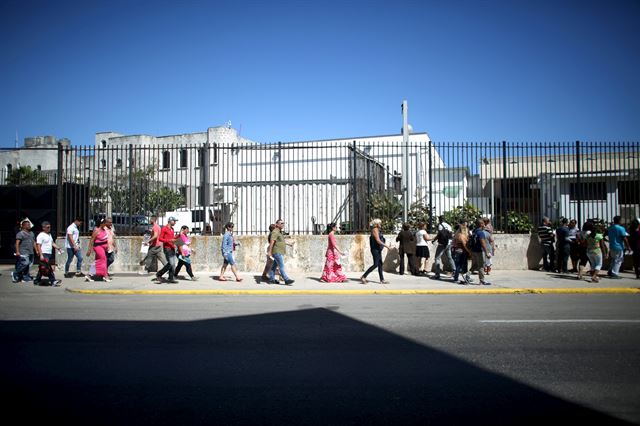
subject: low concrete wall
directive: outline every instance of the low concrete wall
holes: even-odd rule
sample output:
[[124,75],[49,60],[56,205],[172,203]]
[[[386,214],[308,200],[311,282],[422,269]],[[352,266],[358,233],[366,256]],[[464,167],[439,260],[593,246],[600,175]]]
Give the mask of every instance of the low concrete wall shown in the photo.
[[[516,270],[537,269],[542,260],[542,251],[536,237],[528,234],[495,234],[496,254],[492,267],[497,270]],[[288,247],[285,259],[287,271],[293,273],[321,272],[324,266],[327,237],[312,235],[291,236],[293,247]],[[369,235],[336,235],[338,247],[348,253],[342,264],[345,271],[362,272],[373,263],[369,248]],[[194,236],[191,243],[196,252],[192,255],[192,264],[195,271],[218,272],[223,262],[220,250],[222,236]],[[266,240],[264,236],[240,236],[236,239],[242,244],[235,253],[238,269],[243,272],[262,272],[266,260],[265,249]],[[138,271],[141,258],[140,249],[143,237],[117,237],[118,252],[115,263],[111,268],[114,272],[123,271]],[[397,247],[384,251],[384,269],[389,272],[397,269],[399,263]],[[430,245],[431,258],[428,265],[431,269],[436,245]],[[66,260],[66,253],[58,256],[57,263],[61,266]],[[84,237],[81,242],[84,255],[88,244],[88,238]],[[64,239],[58,238],[57,244],[64,247]],[[90,260],[84,261],[88,268]]]

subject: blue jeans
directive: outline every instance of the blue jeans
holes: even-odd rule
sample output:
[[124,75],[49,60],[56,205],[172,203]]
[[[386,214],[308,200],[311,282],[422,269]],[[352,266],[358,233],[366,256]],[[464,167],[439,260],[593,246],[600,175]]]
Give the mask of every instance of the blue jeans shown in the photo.
[[284,264],[284,258],[282,254],[273,254],[274,261],[272,266],[269,272],[269,280],[275,280],[275,269],[279,267],[280,275],[287,281],[291,279],[286,275]]
[[81,272],[81,268],[83,261],[82,251],[80,248],[76,251],[72,248],[66,248],[67,256],[67,260],[65,264],[65,275],[68,274],[70,266],[73,260],[74,255],[77,259],[77,264],[76,268],[77,272]]
[[468,263],[467,252],[463,251],[464,252],[454,252],[453,257],[455,264],[455,268],[453,276],[453,280],[455,283],[458,279],[460,273],[464,274],[468,272]]
[[373,259],[373,265],[366,270],[362,277],[362,278],[366,278],[371,272],[373,272],[377,267],[379,276],[381,282],[384,281],[383,271],[383,267],[382,250],[372,250],[371,252]]
[[610,249],[609,254],[611,261],[610,274],[617,275],[619,274],[619,271],[624,259],[624,250],[620,250]]
[[34,255],[21,255],[16,259],[15,272],[16,278],[19,280],[23,280],[26,276],[29,280],[33,278],[30,276],[29,271],[34,262]]

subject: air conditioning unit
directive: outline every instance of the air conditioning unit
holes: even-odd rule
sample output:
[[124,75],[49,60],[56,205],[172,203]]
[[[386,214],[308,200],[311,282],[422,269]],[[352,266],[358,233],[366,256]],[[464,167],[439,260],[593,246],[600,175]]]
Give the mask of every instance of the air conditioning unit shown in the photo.
[[216,203],[220,203],[224,202],[224,189],[220,188],[216,189],[214,189],[213,194],[213,202]]

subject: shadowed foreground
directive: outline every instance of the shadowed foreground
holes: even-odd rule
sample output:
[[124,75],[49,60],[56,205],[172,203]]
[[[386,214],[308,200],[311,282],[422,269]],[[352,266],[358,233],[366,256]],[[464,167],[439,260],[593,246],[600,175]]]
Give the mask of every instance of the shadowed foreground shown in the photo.
[[24,422],[39,420],[94,424],[138,423],[159,424],[281,423],[452,424],[470,423],[515,424],[569,420],[574,424],[586,421],[609,424],[624,423],[606,415],[560,399],[389,332],[326,309],[310,309],[298,311],[190,322],[65,321],[0,321],[2,398],[5,418],[15,415]]

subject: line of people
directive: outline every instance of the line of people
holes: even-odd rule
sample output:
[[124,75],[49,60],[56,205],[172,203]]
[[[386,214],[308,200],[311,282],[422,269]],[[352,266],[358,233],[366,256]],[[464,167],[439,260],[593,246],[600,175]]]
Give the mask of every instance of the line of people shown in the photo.
[[[602,220],[596,219],[589,219],[583,224],[582,229],[578,229],[576,220],[561,219],[558,226],[554,230],[549,217],[543,217],[542,223],[537,230],[539,239],[543,252],[543,264],[542,269],[548,272],[567,273],[577,273],[577,279],[583,279],[586,275],[590,277],[592,282],[599,282],[600,278],[599,274],[605,260],[608,256],[610,260],[610,266],[607,272],[608,278],[619,279],[626,249],[633,259],[633,266],[636,278],[640,280],[640,232],[638,219],[633,219],[627,231],[621,224],[621,216],[615,216],[611,225],[607,228]],[[569,258],[572,263],[572,269],[568,268]],[[588,263],[591,267],[589,271],[585,272]]]

